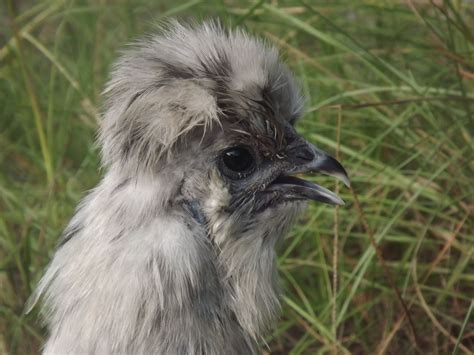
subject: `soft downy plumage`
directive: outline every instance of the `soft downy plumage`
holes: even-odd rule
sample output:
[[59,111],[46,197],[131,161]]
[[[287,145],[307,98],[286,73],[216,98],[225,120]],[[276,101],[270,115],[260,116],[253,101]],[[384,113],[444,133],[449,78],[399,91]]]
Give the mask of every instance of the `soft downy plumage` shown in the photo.
[[280,61],[276,50],[240,30],[229,31],[214,22],[191,26],[172,22],[162,27],[158,35],[152,35],[125,52],[115,66],[105,91],[106,107],[100,129],[100,141],[105,174],[101,182],[83,200],[65,231],[54,257],[38,286],[34,300],[42,297],[44,318],[50,333],[43,352],[50,354],[254,354],[259,341],[279,312],[275,247],[301,212],[307,199],[337,204],[343,203],[334,193],[291,175],[299,172],[318,171],[339,177],[347,183],[347,175],[339,163],[301,138],[292,127],[302,112],[302,99],[291,75]]

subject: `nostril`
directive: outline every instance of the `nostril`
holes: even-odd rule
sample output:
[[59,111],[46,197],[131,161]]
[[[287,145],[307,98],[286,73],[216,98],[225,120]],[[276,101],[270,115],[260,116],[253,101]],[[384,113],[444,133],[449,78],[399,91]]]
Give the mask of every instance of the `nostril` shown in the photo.
[[304,163],[311,161],[315,159],[317,153],[315,151],[313,146],[302,138],[294,139],[292,143],[288,145],[286,150],[287,154],[286,155],[293,158],[293,159],[302,161]]
[[315,156],[313,149],[307,145],[300,145],[295,151],[295,157],[302,160],[306,161],[310,161],[314,160]]

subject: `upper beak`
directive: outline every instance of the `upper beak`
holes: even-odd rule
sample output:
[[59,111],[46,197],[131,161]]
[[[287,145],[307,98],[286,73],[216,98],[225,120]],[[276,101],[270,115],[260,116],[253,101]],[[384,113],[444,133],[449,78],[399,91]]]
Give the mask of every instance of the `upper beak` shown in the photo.
[[289,162],[293,163],[291,168],[286,171],[273,181],[269,188],[271,190],[280,190],[284,198],[296,200],[309,199],[331,204],[344,205],[344,203],[340,197],[331,191],[321,186],[295,176],[293,174],[308,173],[323,173],[334,177],[340,180],[348,187],[350,186],[349,176],[343,166],[335,159],[325,152],[305,141],[301,140],[288,149],[287,156]]

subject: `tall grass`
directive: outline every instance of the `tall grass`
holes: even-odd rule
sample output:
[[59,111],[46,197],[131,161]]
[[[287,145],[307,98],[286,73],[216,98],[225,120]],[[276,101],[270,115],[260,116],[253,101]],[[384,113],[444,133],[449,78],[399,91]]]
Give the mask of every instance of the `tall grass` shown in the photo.
[[[37,353],[45,333],[35,313],[24,315],[24,305],[53,252],[57,239],[80,199],[100,178],[94,136],[101,109],[100,92],[118,48],[154,28],[154,23],[164,16],[208,18],[219,17],[230,26],[241,25],[279,47],[307,95],[307,114],[298,126],[299,131],[319,146],[338,155],[348,169],[352,180],[352,189],[339,188],[347,206],[338,209],[313,203],[300,224],[295,227],[280,251],[279,265],[284,291],[282,317],[262,349],[269,354],[315,354],[319,353],[390,354],[430,353],[435,354],[473,353],[474,347],[474,199],[474,3],[470,1],[284,1],[220,1],[6,0],[0,11],[0,354]],[[332,180],[317,176],[318,181],[336,189]]]

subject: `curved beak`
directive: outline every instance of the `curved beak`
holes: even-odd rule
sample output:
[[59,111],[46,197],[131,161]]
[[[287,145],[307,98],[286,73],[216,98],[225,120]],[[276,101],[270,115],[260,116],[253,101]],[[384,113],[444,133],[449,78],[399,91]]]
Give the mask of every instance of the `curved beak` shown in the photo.
[[314,154],[314,158],[308,163],[300,166],[295,169],[292,173],[300,173],[311,172],[322,173],[327,175],[332,176],[339,180],[343,182],[346,187],[350,187],[350,181],[347,173],[345,169],[341,163],[327,153],[315,147],[312,144],[308,143]]
[[350,186],[350,181],[347,173],[343,166],[337,160],[308,142],[301,139],[296,144],[290,145],[286,153],[288,161],[292,163],[292,167],[276,178],[268,187],[272,191],[278,191],[285,199],[292,200],[302,200],[306,199],[319,201],[325,203],[339,205],[345,205],[340,197],[333,192],[319,185],[295,176],[295,174],[308,173],[320,173],[332,176],[340,180],[348,187]]

